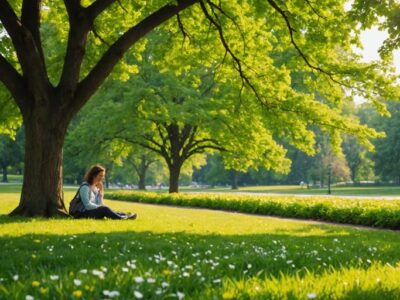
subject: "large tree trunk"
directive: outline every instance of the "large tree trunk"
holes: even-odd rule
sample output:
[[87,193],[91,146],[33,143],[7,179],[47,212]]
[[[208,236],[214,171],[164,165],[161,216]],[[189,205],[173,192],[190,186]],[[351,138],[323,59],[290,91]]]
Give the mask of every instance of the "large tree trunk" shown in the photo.
[[144,173],[143,175],[141,175],[139,176],[138,189],[141,190],[146,190],[145,181],[145,177],[146,177]]
[[232,170],[231,175],[231,181],[232,179],[231,184],[232,182],[231,187],[231,189],[234,190],[238,190],[238,184],[239,176],[239,172],[235,171],[237,170]]
[[145,186],[146,174],[148,167],[147,163],[146,162],[146,157],[143,155],[142,155],[140,164],[138,172],[139,179],[138,186],[139,190],[145,190],[146,188]]
[[25,148],[25,162],[23,184],[21,197],[19,205],[10,215],[51,217],[57,215],[68,215],[65,207],[62,186],[62,150],[67,126],[65,121],[66,117],[62,118],[52,113],[42,113],[41,115],[37,114],[30,118],[30,120],[24,120],[26,137]]
[[2,182],[6,183],[7,181],[8,183],[8,179],[7,174],[8,176],[7,170],[7,166],[3,166],[3,175]]
[[169,183],[169,193],[178,193],[179,191],[179,179],[180,175],[181,167],[180,165],[171,165],[169,169],[170,174]]

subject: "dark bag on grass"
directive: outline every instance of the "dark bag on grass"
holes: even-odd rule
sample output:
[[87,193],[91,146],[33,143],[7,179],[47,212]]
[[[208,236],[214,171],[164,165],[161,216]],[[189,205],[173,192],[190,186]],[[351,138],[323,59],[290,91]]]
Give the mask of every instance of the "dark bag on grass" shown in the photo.
[[82,186],[87,185],[88,187],[88,184],[87,183],[83,183],[79,188],[76,194],[70,203],[69,210],[69,214],[74,217],[77,217],[84,209],[84,205],[81,199],[80,194],[80,190]]

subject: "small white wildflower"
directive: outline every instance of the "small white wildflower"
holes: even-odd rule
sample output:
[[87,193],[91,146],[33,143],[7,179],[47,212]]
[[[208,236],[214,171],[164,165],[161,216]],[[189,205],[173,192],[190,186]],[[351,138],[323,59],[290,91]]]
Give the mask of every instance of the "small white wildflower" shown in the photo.
[[13,280],[16,281],[19,279],[19,275],[17,274],[13,276]]
[[190,274],[188,272],[184,272],[182,273],[183,277],[190,277]]
[[103,266],[100,267],[103,272],[107,272],[107,268]]
[[166,282],[162,282],[161,286],[164,288],[168,287],[170,285]]
[[137,283],[143,283],[144,281],[143,277],[134,277],[134,281]]
[[167,261],[167,264],[168,266],[172,266],[174,263],[171,261]]
[[200,277],[201,275],[202,277],[202,273],[198,271],[197,270],[196,275]]
[[229,268],[231,269],[235,269],[235,266],[231,264],[229,264]]
[[315,293],[307,293],[307,298],[310,299],[315,299],[317,296],[317,294]]
[[59,276],[57,275],[50,275],[50,279],[53,280],[58,280],[59,278]]
[[288,264],[292,264],[293,262],[293,260],[289,260],[285,262]]
[[34,297],[30,295],[26,295],[25,300],[34,300]]
[[179,300],[184,298],[185,296],[185,294],[181,292],[178,291],[177,294],[176,294]]
[[93,270],[92,273],[94,275],[99,277],[100,279],[104,279],[104,273],[101,271],[97,270]]
[[156,295],[161,295],[162,294],[162,290],[161,289],[157,289],[155,292]]
[[251,264],[247,264],[247,268],[249,269],[253,267],[252,266]]
[[85,274],[87,273],[87,269],[83,269],[78,272]]
[[157,281],[153,278],[149,278],[146,280],[148,281],[146,282],[151,284],[156,282]]
[[81,280],[77,279],[74,279],[73,281],[76,286],[80,286],[81,284]]
[[128,268],[124,267],[122,267],[122,271],[124,272],[128,272],[130,270]]
[[120,293],[117,291],[112,291],[104,290],[103,293],[103,295],[107,296],[111,298],[118,297],[120,296]]
[[138,299],[142,299],[143,298],[143,294],[142,293],[138,291],[134,291],[134,296]]
[[221,281],[221,279],[217,279],[213,280],[213,283],[220,283]]

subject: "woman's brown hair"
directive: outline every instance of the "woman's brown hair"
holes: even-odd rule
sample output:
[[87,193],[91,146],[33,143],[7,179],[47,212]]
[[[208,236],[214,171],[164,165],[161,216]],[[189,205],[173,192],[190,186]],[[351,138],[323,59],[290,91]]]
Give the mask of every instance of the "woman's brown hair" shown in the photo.
[[99,165],[93,165],[86,174],[84,178],[85,181],[92,185],[93,183],[94,178],[101,172],[105,172],[106,169],[103,166]]

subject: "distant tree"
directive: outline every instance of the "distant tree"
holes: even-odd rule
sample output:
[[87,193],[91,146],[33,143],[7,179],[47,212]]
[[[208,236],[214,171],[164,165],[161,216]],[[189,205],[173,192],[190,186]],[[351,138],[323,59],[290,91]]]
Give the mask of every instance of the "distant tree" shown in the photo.
[[2,182],[8,182],[8,168],[17,165],[23,161],[23,133],[20,129],[16,136],[16,139],[12,139],[9,135],[0,134],[0,166],[3,174],[2,178]]
[[385,117],[381,117],[375,114],[375,118],[370,116],[371,120],[369,121],[376,125],[378,129],[382,130],[386,134],[385,138],[376,141],[375,146],[376,150],[373,155],[373,159],[375,163],[375,169],[378,176],[379,174],[383,180],[392,180],[399,184],[400,184],[400,112],[400,103],[389,102],[388,107],[391,117],[389,118]]
[[229,171],[224,168],[224,164],[222,159],[220,155],[216,153],[212,155],[207,155],[207,163],[203,166],[194,172],[194,180],[204,184],[208,184],[212,188],[218,185],[225,185],[230,184],[230,180]]
[[150,151],[143,149],[138,149],[135,151],[131,151],[128,155],[124,160],[124,161],[132,166],[136,173],[138,178],[138,190],[146,190],[146,176],[150,166],[159,160],[157,157],[152,151]]

